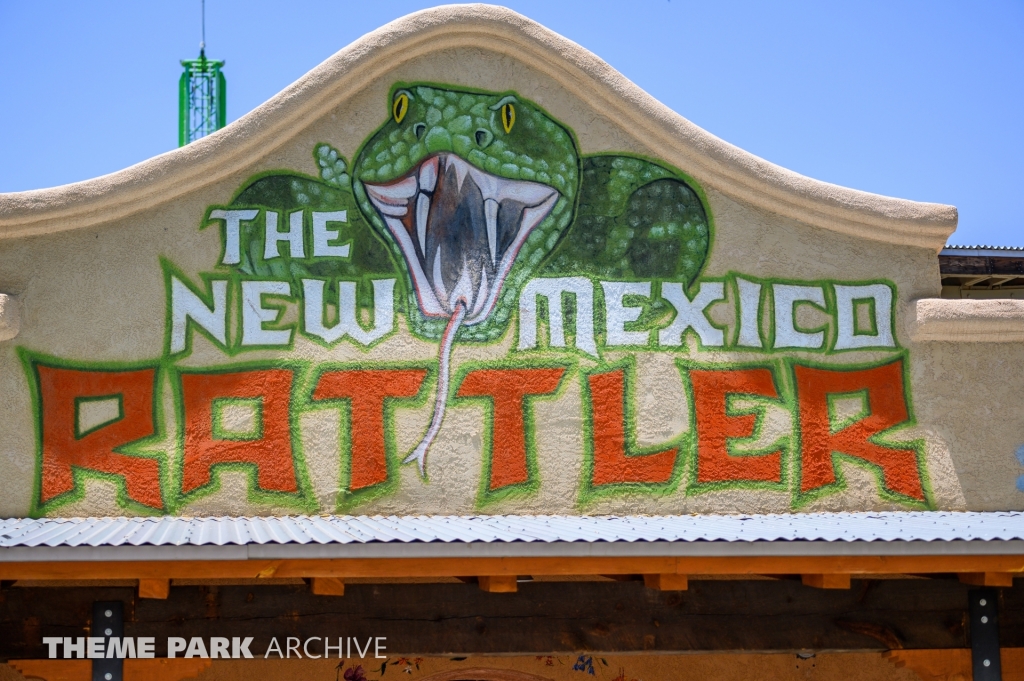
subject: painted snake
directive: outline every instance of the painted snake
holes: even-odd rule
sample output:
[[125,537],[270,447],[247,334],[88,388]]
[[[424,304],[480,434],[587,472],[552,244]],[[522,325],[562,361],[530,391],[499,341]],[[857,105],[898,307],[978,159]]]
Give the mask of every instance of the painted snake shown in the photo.
[[[532,102],[514,93],[492,93],[425,84],[396,84],[390,93],[388,120],[361,146],[350,169],[338,151],[323,143],[313,150],[321,178],[279,172],[254,179],[237,194],[231,205],[260,206],[275,210],[336,210],[358,204],[361,215],[350,215],[351,259],[263,259],[262,233],[250,226],[249,245],[239,268],[245,275],[290,278],[297,289],[299,278],[311,276],[366,280],[395,275],[405,283],[405,298],[399,302],[414,335],[440,341],[438,385],[433,419],[422,441],[404,462],[416,461],[424,474],[426,453],[441,424],[448,395],[449,359],[454,342],[490,342],[507,333],[523,284],[533,276],[587,276],[602,280],[663,279],[693,283],[707,259],[711,238],[709,221],[700,198],[682,173],[653,161],[625,155],[580,155],[574,133]],[[667,313],[654,301],[647,305],[640,324]]]

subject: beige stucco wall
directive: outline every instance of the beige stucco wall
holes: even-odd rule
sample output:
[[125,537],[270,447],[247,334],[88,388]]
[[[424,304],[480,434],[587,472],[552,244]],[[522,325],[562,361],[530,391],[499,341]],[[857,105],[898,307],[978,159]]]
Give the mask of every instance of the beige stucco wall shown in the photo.
[[[704,189],[716,232],[704,279],[738,272],[751,277],[848,282],[888,279],[897,289],[895,337],[908,354],[912,405],[918,425],[899,434],[901,440],[925,439],[925,465],[935,508],[957,510],[1023,509],[1024,496],[1014,485],[1024,471],[1013,454],[1024,442],[1024,408],[1018,397],[1024,382],[1024,342],[944,342],[941,329],[930,336],[915,327],[918,299],[940,296],[936,252],[955,225],[954,209],[887,199],[803,179],[728,146],[667,111],[583,50],[509,12],[471,7],[414,15],[347,48],[269,104],[212,137],[93,184],[0,197],[0,250],[0,292],[16,296],[21,331],[0,347],[0,516],[20,516],[31,512],[37,472],[35,435],[28,380],[16,354],[19,347],[75,361],[120,362],[153,360],[163,353],[166,307],[161,257],[173,262],[192,282],[214,269],[221,252],[219,229],[198,229],[207,206],[226,203],[247,178],[262,171],[285,170],[316,175],[313,145],[327,141],[351,161],[358,147],[389,114],[388,92],[394,82],[432,82],[521,93],[574,130],[583,153],[630,151],[679,167]],[[558,398],[535,403],[540,485],[533,494],[488,505],[488,513],[581,513],[787,512],[795,509],[792,492],[740,489],[688,495],[682,486],[669,494],[623,493],[581,505],[578,495],[584,452],[581,377],[574,371]],[[349,510],[360,513],[472,513],[480,511],[477,495],[482,467],[483,410],[479,406],[452,405],[430,455],[429,484],[410,465],[399,468],[399,489]],[[654,447],[691,429],[676,357],[723,363],[770,359],[756,353],[697,348],[693,338],[682,353],[638,352],[637,443]],[[269,360],[437,362],[437,344],[412,337],[398,316],[399,332],[367,351],[344,342],[329,350],[299,337],[291,351],[257,350],[231,359],[198,334],[181,366],[208,366],[238,361]],[[299,428],[317,512],[335,512],[339,481],[340,413],[334,409],[303,414]],[[800,506],[800,511],[900,509],[907,505],[881,498],[875,477],[860,467],[840,463],[848,488]],[[223,473],[220,490],[175,510],[182,514],[264,514],[294,512],[293,508],[253,502],[241,473]],[[89,479],[83,498],[53,511],[57,515],[121,515],[114,483]],[[430,418],[431,404],[398,410],[396,440],[403,455],[416,446]],[[497,345],[455,345],[454,370],[467,361],[508,357],[515,342],[514,329]],[[828,358],[815,352],[788,352],[780,356],[839,364],[882,360],[892,353],[861,351]],[[779,408],[769,420],[776,434],[792,430],[791,413]],[[165,384],[162,399],[168,434],[176,431],[170,390]],[[713,307],[709,315],[720,324],[734,320],[732,301]],[[171,436],[153,446],[172,460],[176,455]],[[1024,314],[1010,313],[1008,325],[1024,325]],[[595,364],[577,357],[582,369]]]

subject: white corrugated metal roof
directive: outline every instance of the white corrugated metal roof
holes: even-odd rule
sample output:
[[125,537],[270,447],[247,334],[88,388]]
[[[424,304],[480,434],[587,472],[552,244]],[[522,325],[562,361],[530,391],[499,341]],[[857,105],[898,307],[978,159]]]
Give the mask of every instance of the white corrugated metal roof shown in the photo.
[[859,513],[806,513],[751,515],[614,516],[350,516],[95,518],[0,519],[0,550],[19,547],[72,547],[314,545],[451,543],[474,544],[486,543],[753,542],[927,542],[1024,540],[1024,512],[867,512]]
[[1006,246],[984,245],[953,245],[947,244],[940,253],[940,255],[972,255],[981,256],[988,255],[1017,257],[1015,256],[1024,255],[1024,246]]

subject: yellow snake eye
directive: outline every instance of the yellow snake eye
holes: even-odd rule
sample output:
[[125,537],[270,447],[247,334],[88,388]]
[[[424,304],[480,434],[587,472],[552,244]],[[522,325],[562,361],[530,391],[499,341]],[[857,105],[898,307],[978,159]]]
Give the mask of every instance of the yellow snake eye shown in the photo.
[[392,109],[393,117],[396,123],[401,123],[408,111],[409,107],[409,99],[407,94],[403,93],[399,93],[394,99]]
[[510,133],[515,123],[516,114],[515,109],[512,103],[506,103],[501,106],[500,112],[503,129],[506,133]]

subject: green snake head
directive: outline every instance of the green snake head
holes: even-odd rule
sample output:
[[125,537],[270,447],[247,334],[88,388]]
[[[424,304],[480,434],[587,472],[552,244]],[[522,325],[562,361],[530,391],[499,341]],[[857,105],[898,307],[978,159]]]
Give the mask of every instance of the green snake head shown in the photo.
[[511,94],[460,91],[419,84],[404,84],[393,87],[389,104],[390,118],[362,147],[353,164],[353,190],[363,213],[408,272],[408,316],[413,332],[428,338],[440,338],[449,320],[459,317],[458,337],[467,340],[493,340],[506,329],[521,286],[550,252],[572,220],[581,178],[579,154],[571,132],[532,102]]

